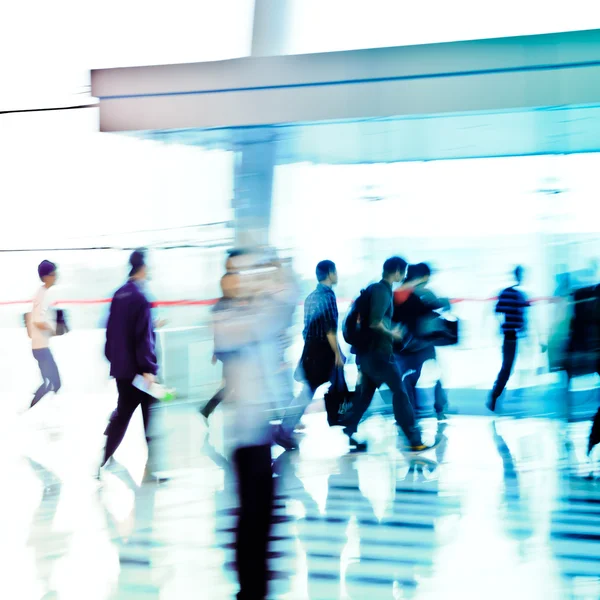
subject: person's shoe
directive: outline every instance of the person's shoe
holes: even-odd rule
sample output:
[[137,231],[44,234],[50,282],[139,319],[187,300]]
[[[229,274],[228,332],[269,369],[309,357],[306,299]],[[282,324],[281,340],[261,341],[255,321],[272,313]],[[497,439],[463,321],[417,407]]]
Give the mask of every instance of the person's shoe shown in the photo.
[[368,444],[365,442],[360,442],[353,437],[352,435],[348,435],[349,446],[351,452],[366,452],[368,448]]
[[447,421],[448,419],[447,415],[442,411],[441,411],[436,414],[436,416],[438,421],[440,422]]
[[159,474],[159,473],[154,471],[152,467],[146,466],[143,477],[142,482],[144,484],[155,484],[159,485],[167,483],[171,480],[171,477],[164,475]]
[[492,395],[490,395],[490,396],[487,402],[486,401],[486,406],[491,412],[495,412],[496,408],[497,399]]
[[600,440],[594,440],[591,438],[590,437],[588,444],[587,455],[590,456],[591,456],[592,453],[595,446],[599,443],[600,443]]
[[113,458],[109,457],[106,461],[99,465],[95,478],[96,479],[100,481],[102,478],[103,473],[105,473],[110,467],[113,460]]
[[436,439],[433,444],[429,445],[422,443],[415,444],[403,447],[406,453],[419,454],[431,450],[435,449],[440,443],[443,438]]

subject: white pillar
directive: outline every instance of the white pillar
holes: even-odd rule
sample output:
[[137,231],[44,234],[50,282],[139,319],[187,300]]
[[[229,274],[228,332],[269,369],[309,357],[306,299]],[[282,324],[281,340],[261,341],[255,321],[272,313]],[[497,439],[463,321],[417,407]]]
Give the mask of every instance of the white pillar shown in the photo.
[[289,21],[290,13],[287,0],[255,0],[252,44],[251,55],[256,57],[265,56],[275,56],[285,54],[286,43],[289,32]]

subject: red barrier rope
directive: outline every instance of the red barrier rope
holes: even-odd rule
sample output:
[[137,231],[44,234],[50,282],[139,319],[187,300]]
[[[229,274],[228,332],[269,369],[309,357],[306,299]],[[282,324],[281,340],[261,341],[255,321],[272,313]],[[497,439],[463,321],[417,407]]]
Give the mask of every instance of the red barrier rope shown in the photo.
[[[156,301],[152,303],[152,307],[200,306],[213,306],[219,299],[204,299],[202,300],[174,300]],[[111,299],[71,299],[67,300],[58,300],[53,303],[54,306],[62,306],[93,305],[110,304]],[[450,299],[451,304],[457,304],[467,302],[475,302],[479,303],[496,301],[499,297],[492,297],[488,298],[454,298]],[[12,301],[0,301],[0,306],[17,305],[30,304],[33,300],[16,300]],[[540,297],[529,300],[534,303],[541,302],[554,302],[560,298],[553,297]],[[350,303],[353,299],[339,298],[338,301],[342,303]]]

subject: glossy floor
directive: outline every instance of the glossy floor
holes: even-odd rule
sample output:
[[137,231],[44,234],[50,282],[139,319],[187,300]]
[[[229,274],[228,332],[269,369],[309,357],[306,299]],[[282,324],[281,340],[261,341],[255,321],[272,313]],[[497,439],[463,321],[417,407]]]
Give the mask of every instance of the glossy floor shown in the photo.
[[[422,422],[427,438],[441,441],[437,449],[412,460],[397,449],[393,422],[378,415],[365,422],[360,433],[370,440],[369,453],[349,456],[342,432],[327,427],[322,413],[306,417],[307,430],[299,453],[273,451],[277,478],[276,515],[271,544],[272,598],[335,600],[339,598],[366,599],[422,598],[579,600],[600,599],[600,480],[586,477],[592,468],[584,452],[589,423],[564,426],[559,421],[527,419],[517,420],[456,416],[440,429],[433,420]],[[139,485],[146,452],[138,414],[117,457],[122,467],[105,474],[101,487],[92,477],[102,442],[102,430],[113,401],[109,395],[95,398],[49,398],[25,415],[4,415],[1,440],[5,472],[1,511],[2,597],[12,600],[151,600],[225,599],[233,597],[236,587],[232,566],[235,505],[227,464],[220,456],[220,415],[215,413],[209,436],[203,423],[190,406],[171,406],[162,414],[171,478],[165,483]]]

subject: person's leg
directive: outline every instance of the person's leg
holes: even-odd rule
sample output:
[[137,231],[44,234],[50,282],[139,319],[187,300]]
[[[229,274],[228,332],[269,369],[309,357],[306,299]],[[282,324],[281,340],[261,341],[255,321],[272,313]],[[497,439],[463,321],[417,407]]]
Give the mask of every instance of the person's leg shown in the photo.
[[236,530],[236,564],[240,587],[238,600],[262,600],[267,597],[268,579],[268,545],[272,519],[274,494],[274,485],[270,445],[239,448],[235,453],[233,462],[238,481],[239,507],[239,517]]
[[402,377],[406,393],[415,412],[418,412],[418,398],[417,385],[421,375],[424,361],[420,354],[418,353],[412,355],[410,360],[407,364],[408,368],[407,370],[411,370],[413,372]]
[[36,405],[44,396],[49,390],[49,382],[46,378],[44,374],[43,357],[43,350],[33,350],[33,355],[37,362],[39,367],[42,379],[42,383],[35,393],[29,408],[31,408]]
[[504,390],[509,379],[515,362],[517,347],[517,339],[516,335],[509,334],[505,334],[502,351],[503,355],[502,367],[501,368],[493,388],[489,405],[491,410],[495,410],[496,402]]
[[[600,408],[599,408],[594,418],[590,434],[588,445],[588,454],[590,454],[595,446],[600,443]],[[600,364],[598,364],[597,370],[597,374],[600,375]]]
[[51,389],[54,393],[58,393],[61,388],[61,381],[60,376],[57,365],[51,352],[49,348],[47,352],[46,365],[46,371],[48,379],[50,383]]
[[422,443],[420,430],[417,426],[414,411],[403,384],[401,374],[395,361],[391,359],[386,365],[382,367],[382,378],[384,383],[388,385],[393,396],[393,404],[394,414],[397,423],[402,430],[411,446],[420,446]]
[[130,420],[142,397],[137,392],[143,393],[134,386],[131,380],[117,380],[118,394],[119,392],[117,407],[111,415],[110,420],[104,433],[107,436],[104,457],[102,464],[103,465],[111,458],[121,443],[125,435]]
[[[441,378],[438,378],[434,388],[434,409],[438,418],[445,419],[445,413],[448,409],[448,399],[442,383]],[[441,370],[441,366],[437,356],[435,347],[433,347],[429,359],[435,360],[438,371]]]
[[223,400],[225,396],[226,390],[224,385],[206,404],[199,412],[207,419],[211,416],[214,411],[220,405]]
[[156,473],[166,471],[171,467],[167,465],[166,461],[168,457],[167,432],[164,421],[165,417],[166,406],[162,403],[152,396],[136,388],[134,389],[139,395],[144,425],[145,435],[147,444],[148,454],[144,477],[146,481],[155,481],[166,482],[169,478],[163,475],[160,480],[156,479]]
[[434,409],[437,415],[442,417],[447,409],[448,403],[447,395],[443,387],[442,381],[438,379],[435,385],[434,390]]
[[299,395],[295,398],[285,411],[279,431],[282,436],[290,438],[309,405],[312,403],[316,389],[308,383],[305,383]]
[[38,363],[43,381],[42,385],[38,388],[30,405],[30,408],[36,405],[45,395],[51,391],[57,392],[61,386],[60,378],[56,364],[49,348],[33,350],[33,354]]
[[375,372],[371,367],[371,361],[365,357],[361,357],[361,377],[360,384],[357,388],[354,398],[352,409],[346,421],[344,431],[351,438],[357,431],[359,424],[372,401],[375,392],[380,383],[377,381]]
[[600,443],[600,408],[599,408],[594,418],[590,434],[588,445],[588,454],[590,454],[595,446]]

